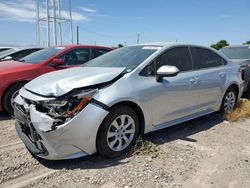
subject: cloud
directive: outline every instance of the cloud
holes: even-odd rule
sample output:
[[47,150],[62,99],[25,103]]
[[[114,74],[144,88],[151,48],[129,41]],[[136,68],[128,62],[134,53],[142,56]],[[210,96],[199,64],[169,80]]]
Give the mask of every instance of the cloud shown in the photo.
[[[8,1],[0,2],[0,19],[10,20],[14,21],[25,22],[35,22],[36,16],[35,0],[24,0],[26,1],[20,0],[12,1],[12,2]],[[83,15],[78,12],[72,11],[72,19],[75,21],[88,21],[89,19],[87,16]],[[46,9],[44,3],[40,5],[40,17],[46,17]],[[61,10],[61,12],[62,18],[66,19],[70,17],[69,16],[68,10]]]
[[89,8],[83,7],[79,7],[79,9],[85,12],[89,13],[93,13],[97,12],[97,10]]

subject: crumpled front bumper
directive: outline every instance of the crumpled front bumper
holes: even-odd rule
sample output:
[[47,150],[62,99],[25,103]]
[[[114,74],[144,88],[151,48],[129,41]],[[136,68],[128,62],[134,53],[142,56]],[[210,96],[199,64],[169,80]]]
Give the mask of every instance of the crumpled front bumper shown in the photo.
[[92,154],[96,152],[96,138],[99,127],[103,120],[109,112],[94,104],[89,104],[78,114],[73,118],[67,122],[53,129],[51,127],[53,119],[47,115],[36,110],[35,106],[31,105],[27,106],[22,98],[18,94],[18,96],[15,100],[14,112],[16,120],[16,130],[20,138],[31,152],[39,157],[51,160],[69,159],[74,158],[80,157]]

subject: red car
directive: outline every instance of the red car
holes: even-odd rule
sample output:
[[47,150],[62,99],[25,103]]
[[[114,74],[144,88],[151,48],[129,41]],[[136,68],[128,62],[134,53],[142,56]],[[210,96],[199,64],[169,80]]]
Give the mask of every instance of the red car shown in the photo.
[[29,81],[45,73],[57,70],[73,67],[84,63],[92,59],[112,50],[112,48],[105,47],[99,46],[89,46],[73,45],[68,46],[64,46],[47,48],[39,51],[27,56],[19,61],[8,61],[0,63],[0,111],[4,110],[9,113],[13,115],[13,102],[14,98],[21,87]]

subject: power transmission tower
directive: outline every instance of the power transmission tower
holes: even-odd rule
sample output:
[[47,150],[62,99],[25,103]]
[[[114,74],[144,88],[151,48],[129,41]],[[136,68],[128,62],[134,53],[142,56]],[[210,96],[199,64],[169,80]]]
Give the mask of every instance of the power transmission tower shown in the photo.
[[[51,34],[50,27],[50,23],[54,24],[53,25],[53,45],[56,46],[58,45],[57,36],[57,23],[59,26],[59,37],[60,45],[62,45],[62,39],[63,41],[62,32],[62,23],[68,22],[70,25],[70,34],[69,39],[70,37],[70,43],[74,44],[73,43],[73,30],[72,17],[71,4],[71,0],[68,0],[69,4],[68,5],[68,17],[66,18],[62,18],[61,13],[61,0],[37,0],[35,1],[36,5],[36,45],[40,47],[40,42],[41,38],[40,33],[40,23],[42,22],[46,22],[47,32],[47,46],[48,48],[51,44],[50,39]],[[44,18],[40,16],[41,5],[43,4],[43,1],[45,1],[46,7],[46,17]],[[51,10],[52,12],[52,17],[50,14]],[[50,7],[50,2],[52,2],[52,4]]]

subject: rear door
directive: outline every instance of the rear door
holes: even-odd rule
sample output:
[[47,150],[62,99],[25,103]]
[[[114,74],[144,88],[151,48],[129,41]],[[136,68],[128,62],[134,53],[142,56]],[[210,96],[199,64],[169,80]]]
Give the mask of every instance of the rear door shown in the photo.
[[200,111],[207,110],[209,110],[215,107],[220,101],[223,89],[223,84],[224,86],[227,78],[227,76],[224,64],[226,61],[221,57],[217,54],[211,50],[205,48],[195,47],[190,47],[191,52],[194,65],[196,72],[198,72],[198,77],[197,90],[199,93],[199,98],[198,98]]

